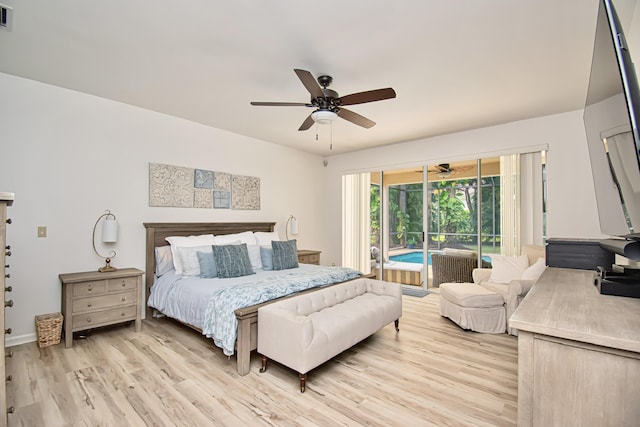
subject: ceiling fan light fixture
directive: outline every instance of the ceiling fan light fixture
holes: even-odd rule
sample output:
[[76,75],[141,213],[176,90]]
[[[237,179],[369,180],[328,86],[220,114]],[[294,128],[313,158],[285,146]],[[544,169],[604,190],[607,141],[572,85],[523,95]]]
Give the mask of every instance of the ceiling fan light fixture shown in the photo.
[[315,110],[311,115],[312,119],[319,124],[329,124],[333,122],[338,116],[335,112],[328,110]]

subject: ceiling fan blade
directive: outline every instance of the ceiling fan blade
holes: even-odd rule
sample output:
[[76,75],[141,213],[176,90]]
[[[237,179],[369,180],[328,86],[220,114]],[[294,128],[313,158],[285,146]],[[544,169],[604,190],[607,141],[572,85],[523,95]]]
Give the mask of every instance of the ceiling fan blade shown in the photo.
[[323,98],[324,96],[321,88],[314,77],[309,71],[298,69],[293,69],[305,87],[309,92],[313,98]]
[[346,109],[340,108],[337,113],[338,116],[355,124],[363,127],[367,129],[373,127],[376,123],[365,117],[352,111]]
[[394,89],[390,88],[383,88],[385,89],[380,89],[356,93],[351,94],[338,98],[341,105],[350,105],[359,104],[389,99],[397,97]]
[[306,103],[284,102],[250,102],[251,105],[258,106],[312,106],[314,105]]
[[307,130],[315,123],[311,115],[309,115],[302,124],[298,130],[301,131]]

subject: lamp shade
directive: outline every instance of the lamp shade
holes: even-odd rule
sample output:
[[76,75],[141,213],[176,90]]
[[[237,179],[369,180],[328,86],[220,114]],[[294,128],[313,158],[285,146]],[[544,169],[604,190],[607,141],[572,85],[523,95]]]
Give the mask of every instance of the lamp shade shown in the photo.
[[290,222],[290,231],[292,235],[294,235],[298,234],[298,223],[296,218],[292,218]]
[[103,221],[102,232],[102,241],[109,243],[113,242],[117,242],[118,229],[118,225],[117,221],[113,218],[108,217]]

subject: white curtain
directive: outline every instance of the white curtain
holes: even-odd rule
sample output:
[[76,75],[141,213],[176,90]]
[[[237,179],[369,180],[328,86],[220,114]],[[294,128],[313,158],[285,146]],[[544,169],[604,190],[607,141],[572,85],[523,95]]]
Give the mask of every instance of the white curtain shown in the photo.
[[519,231],[521,245],[533,244],[543,246],[544,242],[543,200],[544,200],[542,167],[543,163],[543,152],[533,152],[529,153],[520,154],[520,233]]
[[514,256],[519,254],[521,245],[520,220],[520,154],[505,156],[501,156],[500,161],[501,189],[500,193],[501,207],[501,254],[509,256]]
[[356,174],[342,176],[342,266],[350,267],[367,274],[371,272],[370,239],[370,228],[369,224],[370,212],[370,173]]

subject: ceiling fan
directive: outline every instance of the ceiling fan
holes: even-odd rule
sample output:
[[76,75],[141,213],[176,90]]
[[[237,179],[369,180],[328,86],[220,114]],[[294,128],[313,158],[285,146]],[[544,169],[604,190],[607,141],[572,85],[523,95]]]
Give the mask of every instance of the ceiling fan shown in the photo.
[[300,106],[311,107],[315,109],[304,121],[298,130],[303,131],[309,129],[315,121],[320,124],[331,123],[337,116],[365,128],[372,128],[376,123],[361,115],[341,107],[348,105],[353,105],[395,98],[397,93],[391,88],[387,88],[354,93],[340,97],[338,93],[328,88],[334,78],[327,75],[321,75],[316,80],[310,72],[302,69],[293,69],[311,96],[310,102],[306,103],[286,102],[250,102],[255,106]]
[[435,167],[431,168],[428,172],[440,178],[449,178],[452,174],[454,175],[471,170],[471,167],[465,166],[451,167],[450,163],[444,163],[433,166]]

